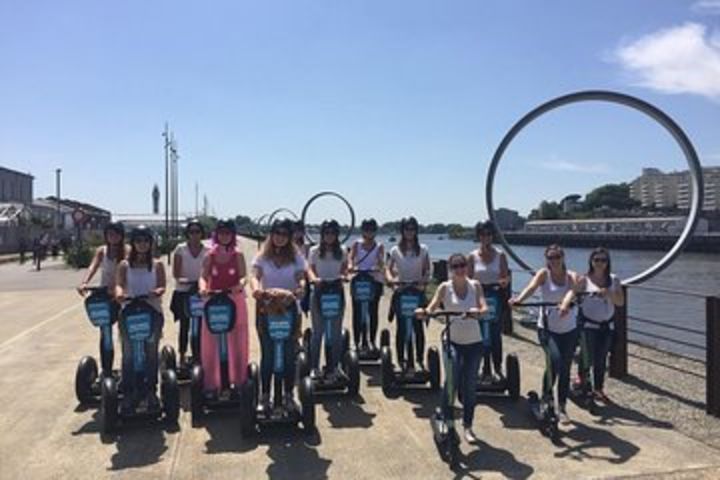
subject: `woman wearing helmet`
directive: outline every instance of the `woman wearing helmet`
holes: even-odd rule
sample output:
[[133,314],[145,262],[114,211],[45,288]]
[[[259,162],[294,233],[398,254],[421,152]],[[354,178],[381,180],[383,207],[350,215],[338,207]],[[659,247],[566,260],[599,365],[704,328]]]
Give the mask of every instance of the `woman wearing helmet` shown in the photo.
[[189,301],[189,294],[193,286],[199,281],[205,257],[210,250],[203,242],[205,235],[204,225],[197,219],[192,219],[187,223],[184,232],[187,241],[178,245],[173,253],[173,275],[176,285],[172,298],[170,308],[173,313],[175,321],[180,323],[178,342],[180,359],[180,365],[185,365],[187,352],[190,317],[187,306]]
[[[158,364],[158,344],[162,334],[163,318],[161,298],[166,288],[166,276],[163,262],[153,258],[153,250],[154,238],[152,231],[144,226],[138,226],[130,232],[130,250],[127,258],[118,265],[117,274],[116,295],[119,301],[123,301],[129,297],[148,296],[147,303],[155,309],[157,315],[154,324],[155,331],[147,344],[147,366],[149,386],[148,409],[155,409],[159,404],[156,392]],[[122,362],[122,378],[130,378],[133,373],[133,361],[132,348],[122,321],[119,327],[121,333],[123,357]],[[134,409],[132,403],[133,395],[124,395],[121,408],[126,411]]]
[[[246,382],[249,350],[249,334],[247,316],[247,305],[243,287],[246,274],[246,265],[244,256],[238,247],[235,222],[231,219],[218,221],[212,236],[212,245],[203,262],[202,272],[198,282],[201,296],[207,297],[213,290],[229,290],[236,307],[236,315],[234,327],[227,335],[229,384],[240,386]],[[218,354],[219,345],[215,335],[211,333],[206,322],[202,322],[201,333],[201,361],[204,372],[203,389],[205,393],[212,396],[217,394],[222,384],[220,362]]]
[[[292,335],[294,344],[300,336],[300,319],[296,302],[303,296],[306,273],[306,261],[291,241],[293,225],[291,221],[277,219],[272,224],[270,234],[263,244],[261,249],[252,262],[253,274],[250,279],[254,297],[257,301],[256,326],[261,348],[261,390],[260,405],[265,409],[269,408],[271,383],[273,371],[273,343],[267,327],[267,316],[274,309],[288,309],[296,314],[295,330]],[[289,349],[285,369],[284,388],[286,405],[291,403],[295,372],[295,358],[294,349]]]
[[[376,235],[378,228],[376,220],[371,218],[362,221],[361,226],[362,238],[355,241],[350,249],[349,262],[352,272],[370,272],[375,281],[374,298],[369,307],[370,326],[369,339],[365,338],[364,341],[370,341],[369,348],[373,351],[377,350],[375,342],[378,325],[378,312],[379,300],[383,293],[384,265],[385,252],[383,244],[376,241]],[[353,301],[353,338],[357,349],[361,334],[361,316],[362,310],[360,302]]]
[[[311,283],[318,285],[322,282],[329,282],[342,281],[347,275],[348,270],[347,253],[339,241],[340,227],[336,220],[327,220],[322,223],[320,232],[321,238],[319,244],[312,247],[309,253],[309,267],[308,272]],[[320,299],[319,292],[315,290],[311,300],[312,334],[310,353],[312,370],[311,374],[317,377],[319,368],[320,350],[325,331],[325,323],[320,311]],[[330,337],[333,341],[331,347],[331,364],[327,365],[331,372],[336,372],[339,363],[342,350],[342,324],[344,309],[344,293],[340,282],[340,290],[343,294],[341,302],[340,313],[331,325]]]
[[[88,284],[100,268],[100,287],[106,287],[111,298],[115,297],[116,274],[118,264],[126,258],[130,249],[124,243],[125,230],[122,222],[111,222],[104,227],[104,238],[105,244],[97,248],[95,254],[82,282],[76,289],[83,297],[87,292]],[[100,347],[102,370],[102,374],[106,375],[112,373],[113,357],[113,350],[108,351]],[[119,313],[119,304],[113,300],[113,321],[115,322]],[[104,340],[101,328],[101,346]]]
[[[391,303],[391,312],[390,321],[392,321],[393,311],[397,315],[400,310],[394,307],[397,299],[398,286],[402,283],[407,284],[413,284],[422,291],[430,278],[431,266],[429,252],[427,246],[419,243],[418,234],[419,224],[413,216],[401,219],[400,228],[400,238],[397,245],[390,250],[388,263],[386,269],[386,281],[396,288]],[[424,328],[421,320],[415,319],[413,325],[416,344],[416,358],[420,369],[424,369],[423,362],[423,357],[425,342]],[[405,335],[403,322],[397,321],[396,346],[398,353],[398,359],[401,365],[405,365]]]
[[[502,354],[501,311],[508,298],[506,290],[510,279],[507,259],[505,253],[493,245],[493,241],[495,233],[495,224],[491,221],[477,222],[475,229],[476,240],[480,243],[478,248],[469,253],[469,276],[482,284],[486,293],[491,292],[491,288],[496,287],[501,288],[496,321],[490,323],[491,349],[483,352],[483,363],[481,381],[485,383],[496,383],[502,380]],[[491,363],[494,374],[491,373]]]

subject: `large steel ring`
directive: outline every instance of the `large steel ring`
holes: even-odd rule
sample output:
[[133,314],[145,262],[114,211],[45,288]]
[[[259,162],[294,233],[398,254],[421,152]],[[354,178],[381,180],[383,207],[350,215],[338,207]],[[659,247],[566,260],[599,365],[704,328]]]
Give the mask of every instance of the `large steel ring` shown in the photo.
[[[350,213],[351,220],[350,227],[345,236],[341,241],[341,243],[345,243],[349,239],[353,232],[355,227],[355,212],[348,200],[338,193],[331,191],[326,191],[315,194],[308,200],[302,210],[301,218],[304,225],[306,222],[306,218],[307,212],[311,204],[320,197],[327,196],[332,196],[341,200],[347,207]],[[306,228],[306,237],[309,242],[314,244],[316,243],[309,233]]]
[[284,213],[290,215],[294,220],[298,220],[298,216],[291,210],[287,208],[278,208],[268,215],[267,222],[266,222],[268,226],[271,226],[276,216],[282,213]]
[[[669,266],[680,253],[689,240],[697,223],[703,196],[703,182],[701,166],[696,152],[691,142],[685,133],[675,121],[657,107],[635,97],[611,91],[581,91],[555,98],[539,106],[522,117],[506,134],[495,151],[489,167],[486,183],[486,205],[489,218],[496,223],[493,202],[493,186],[497,168],[503,155],[510,144],[523,128],[542,115],[550,111],[570,104],[589,101],[604,101],[630,107],[645,114],[660,124],[675,140],[686,158],[692,184],[692,194],[688,219],[680,236],[669,252],[655,264],[644,271],[629,278],[623,280],[623,284],[639,284],[653,277]],[[501,230],[497,228],[497,237],[509,255],[524,269],[532,271],[534,270],[516,254],[505,238]]]

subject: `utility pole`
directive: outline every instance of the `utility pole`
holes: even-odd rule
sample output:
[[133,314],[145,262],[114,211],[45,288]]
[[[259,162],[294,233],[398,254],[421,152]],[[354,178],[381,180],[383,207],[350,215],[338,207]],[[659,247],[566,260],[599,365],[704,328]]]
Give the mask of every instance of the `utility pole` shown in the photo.
[[[168,124],[166,121],[164,132],[162,134],[165,140],[164,144],[165,160],[165,229],[164,240],[168,246],[169,244],[169,168],[169,157],[170,141]],[[168,247],[167,260],[168,266],[171,262],[170,251]]]
[[60,201],[61,189],[61,169],[59,168],[55,169],[56,176],[56,194],[57,212],[55,224],[55,231],[57,237],[62,226],[61,207]]
[[195,217],[199,217],[199,193],[198,182],[195,182]]
[[174,237],[178,237],[180,233],[179,206],[179,175],[178,162],[179,158],[177,141],[175,140],[174,133],[171,137],[172,180],[172,201],[173,223],[173,227]]

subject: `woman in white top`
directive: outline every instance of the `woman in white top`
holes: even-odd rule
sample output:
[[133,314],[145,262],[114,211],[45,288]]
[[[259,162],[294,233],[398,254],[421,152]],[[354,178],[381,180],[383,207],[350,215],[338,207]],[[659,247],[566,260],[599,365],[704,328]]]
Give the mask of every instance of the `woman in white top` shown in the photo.
[[540,343],[546,354],[546,369],[543,379],[543,399],[548,402],[552,402],[554,386],[557,380],[558,390],[559,418],[563,424],[569,424],[566,407],[570,381],[570,369],[578,338],[576,313],[572,303],[575,297],[575,292],[581,288],[580,279],[576,273],[567,269],[564,260],[564,252],[560,246],[553,244],[545,249],[546,267],[537,272],[522,292],[508,302],[511,307],[532,295],[537,289],[541,288],[542,301],[557,304],[558,307],[542,308],[538,321],[538,334]]
[[[482,340],[479,320],[475,317],[463,317],[459,316],[454,318],[449,329],[450,343],[450,356],[455,364],[453,382],[462,388],[463,404],[463,422],[465,438],[469,443],[476,442],[477,438],[472,429],[476,399],[477,373],[482,352]],[[468,278],[468,260],[463,254],[457,253],[449,257],[450,280],[440,284],[426,310],[420,309],[420,317],[426,312],[432,312],[442,304],[445,310],[462,313],[473,312],[480,316],[487,311],[482,286],[478,281]],[[442,394],[442,410],[446,419],[452,419],[452,407],[446,394]]]
[[361,224],[362,238],[353,243],[349,257],[349,263],[354,273],[367,272],[374,278],[373,299],[370,303],[369,308],[370,325],[369,332],[362,330],[362,305],[353,299],[353,336],[356,349],[358,349],[362,337],[363,348],[375,351],[377,349],[375,342],[378,325],[378,311],[380,298],[383,293],[383,284],[384,262],[385,253],[383,244],[376,241],[377,223],[374,219],[366,219]]
[[[118,264],[126,258],[129,251],[124,241],[125,232],[124,225],[120,222],[110,222],[104,229],[104,236],[105,244],[97,248],[94,256],[83,281],[77,290],[83,297],[87,292],[88,284],[100,268],[101,273],[99,286],[107,288],[108,295],[113,299],[111,306],[113,323],[117,321],[119,313],[119,305],[115,299],[116,272]],[[105,340],[103,330],[101,329],[100,347],[101,357],[102,375],[109,375],[112,371],[114,351],[101,348]]]
[[[269,408],[271,381],[273,370],[273,356],[274,346],[267,327],[267,319],[272,310],[276,308],[288,309],[296,314],[294,333],[293,331],[292,347],[297,347],[297,341],[300,336],[300,319],[297,304],[304,293],[307,267],[306,262],[291,240],[293,224],[287,219],[273,221],[269,237],[264,242],[260,251],[252,262],[253,274],[249,278],[256,304],[256,326],[261,348],[261,362],[260,366],[261,382],[261,398],[260,405],[264,408]],[[290,402],[294,384],[295,368],[295,348],[286,348],[285,383],[285,402]]]
[[[149,386],[148,409],[155,409],[159,404],[156,393],[158,364],[158,346],[162,333],[163,319],[161,299],[166,287],[166,276],[163,262],[152,257],[153,245],[153,235],[150,229],[144,226],[139,226],[132,230],[130,236],[130,251],[127,259],[119,264],[117,272],[116,296],[121,303],[128,298],[147,296],[147,303],[155,309],[156,315],[153,334],[146,344],[147,369]],[[133,374],[133,358],[131,344],[127,337],[125,326],[121,318],[119,329],[121,333],[123,358],[122,357],[122,377],[129,380]],[[126,390],[121,408],[126,411],[134,409],[133,400],[135,395],[130,395],[127,389],[131,388],[132,382],[124,382]]]
[[[479,248],[471,252],[469,256],[469,276],[477,280],[482,284],[487,295],[493,294],[498,296],[497,310],[495,322],[490,323],[491,348],[483,352],[483,359],[482,378],[484,382],[490,381],[497,382],[502,380],[502,333],[501,328],[503,316],[503,307],[508,297],[507,287],[509,283],[509,272],[507,259],[505,253],[493,245],[493,241],[495,233],[495,225],[492,221],[478,222],[475,227],[476,240],[480,243]],[[494,370],[494,376],[491,372],[491,362]]]
[[320,232],[321,238],[319,244],[312,247],[309,253],[309,277],[314,286],[311,301],[312,333],[310,349],[310,357],[312,370],[311,375],[315,377],[318,376],[319,363],[322,341],[325,335],[326,321],[321,315],[320,304],[320,298],[323,288],[330,288],[339,293],[341,297],[341,303],[338,315],[330,321],[331,355],[331,359],[326,359],[329,372],[336,372],[339,364],[342,351],[342,325],[345,304],[344,291],[342,281],[347,277],[347,253],[339,241],[340,226],[336,220],[322,222]]
[[612,321],[615,313],[615,308],[624,305],[624,296],[620,280],[611,271],[611,264],[609,252],[604,248],[600,247],[593,250],[589,257],[589,265],[587,274],[581,281],[582,290],[590,295],[585,296],[580,307],[581,338],[580,339],[581,351],[577,384],[581,386],[590,382],[590,373],[592,369],[592,387],[595,398],[605,403],[610,402],[604,391],[604,380],[608,354],[612,344],[614,325]]
[[[181,365],[185,364],[188,345],[189,326],[190,322],[189,301],[190,293],[193,288],[197,291],[197,284],[202,272],[204,259],[210,249],[203,242],[205,235],[204,225],[197,219],[192,219],[187,223],[184,233],[187,241],[178,245],[173,253],[173,275],[176,285],[171,301],[170,308],[174,316],[175,321],[179,323],[178,347]],[[194,360],[199,362],[197,345],[193,345]]]
[[[400,220],[400,231],[401,235],[398,244],[391,249],[386,269],[386,280],[394,289],[388,321],[392,322],[396,314],[399,320],[400,309],[396,304],[399,298],[398,293],[402,290],[409,287],[419,290],[421,295],[424,295],[424,290],[430,276],[431,268],[429,252],[426,246],[419,243],[418,234],[419,225],[414,216]],[[425,343],[424,325],[422,321],[415,319],[413,325],[416,343],[416,360],[420,368],[423,369],[423,358]],[[396,344],[399,363],[405,368],[405,329],[404,322],[397,321]],[[412,352],[408,352],[408,359],[411,359]]]

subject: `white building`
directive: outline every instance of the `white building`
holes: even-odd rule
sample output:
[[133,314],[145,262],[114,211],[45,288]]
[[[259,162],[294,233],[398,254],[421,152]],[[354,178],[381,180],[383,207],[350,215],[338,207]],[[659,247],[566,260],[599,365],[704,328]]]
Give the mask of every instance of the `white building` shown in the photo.
[[[641,175],[630,183],[630,196],[640,202],[643,208],[671,208],[676,207],[683,210],[689,209],[691,194],[691,184],[689,172],[684,171],[665,173],[656,168],[644,168]],[[720,167],[707,167],[702,169],[705,189],[702,210],[707,211],[720,211]]]

